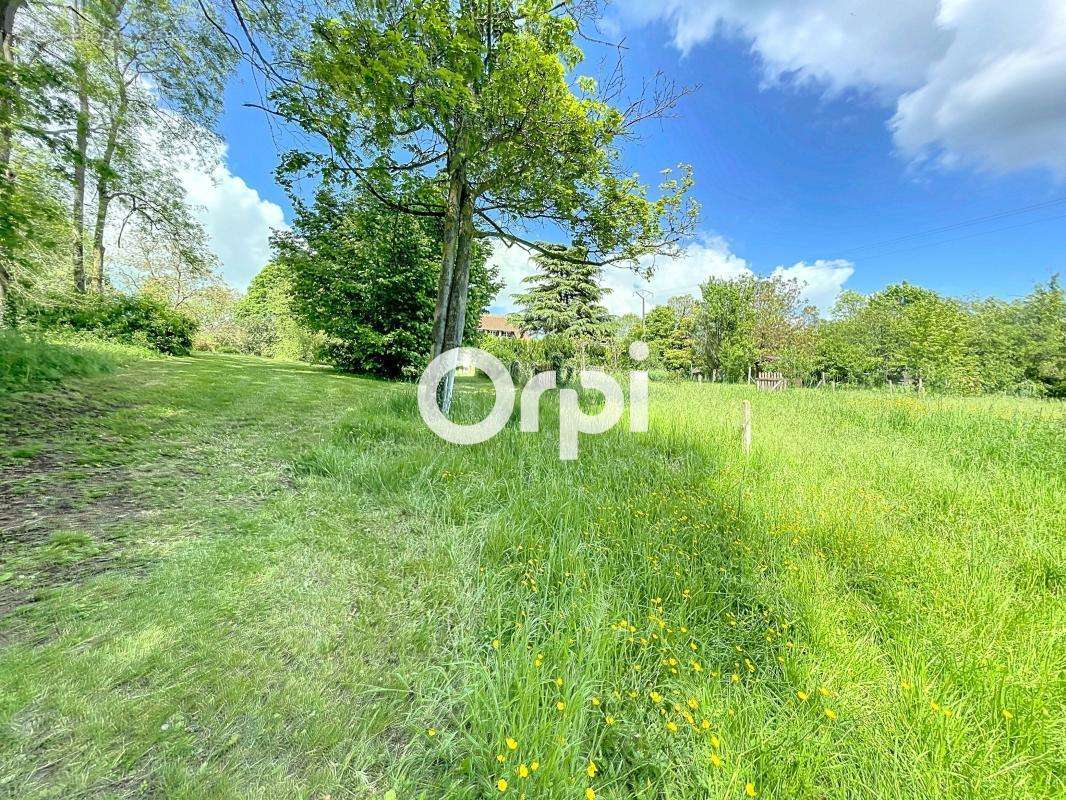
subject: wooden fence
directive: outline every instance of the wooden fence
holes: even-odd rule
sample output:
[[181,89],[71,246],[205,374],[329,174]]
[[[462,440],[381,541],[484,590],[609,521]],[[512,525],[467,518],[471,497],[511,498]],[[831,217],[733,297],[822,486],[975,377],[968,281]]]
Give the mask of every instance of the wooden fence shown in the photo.
[[759,372],[757,379],[757,386],[760,391],[778,391],[787,388],[787,381],[781,372]]

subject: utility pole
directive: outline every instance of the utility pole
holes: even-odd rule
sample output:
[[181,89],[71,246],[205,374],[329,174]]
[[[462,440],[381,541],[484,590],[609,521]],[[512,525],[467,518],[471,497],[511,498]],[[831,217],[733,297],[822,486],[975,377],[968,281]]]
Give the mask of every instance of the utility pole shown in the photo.
[[653,293],[647,290],[635,289],[634,294],[640,298],[642,302],[642,311],[641,315],[642,329],[642,335],[644,335],[646,331],[645,327],[646,307],[646,303],[653,295]]

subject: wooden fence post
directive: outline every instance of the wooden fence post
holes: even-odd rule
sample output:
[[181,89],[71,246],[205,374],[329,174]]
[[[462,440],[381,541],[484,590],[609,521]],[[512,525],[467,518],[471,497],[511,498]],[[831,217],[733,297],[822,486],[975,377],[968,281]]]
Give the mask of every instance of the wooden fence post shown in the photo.
[[744,400],[742,406],[743,427],[742,428],[742,445],[745,456],[750,454],[752,435],[751,408],[750,401]]

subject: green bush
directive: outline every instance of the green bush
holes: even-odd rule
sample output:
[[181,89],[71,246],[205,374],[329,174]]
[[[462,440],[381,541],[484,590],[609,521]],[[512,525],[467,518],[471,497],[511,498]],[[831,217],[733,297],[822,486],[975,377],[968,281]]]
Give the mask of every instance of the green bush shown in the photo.
[[88,295],[81,297],[64,297],[55,302],[42,304],[26,312],[25,321],[42,331],[85,331],[106,339],[148,348],[167,355],[187,355],[191,351],[196,322],[155,299],[141,295]]

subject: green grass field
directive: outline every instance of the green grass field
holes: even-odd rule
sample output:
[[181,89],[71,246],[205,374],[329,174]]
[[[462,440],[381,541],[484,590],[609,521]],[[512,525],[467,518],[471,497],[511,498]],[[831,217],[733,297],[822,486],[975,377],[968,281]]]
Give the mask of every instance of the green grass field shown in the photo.
[[[649,435],[615,432],[582,440],[580,461],[561,464],[549,411],[540,436],[509,429],[487,444],[465,450],[440,443],[418,419],[412,387],[352,378],[305,366],[232,356],[144,361],[37,395],[10,395],[0,409],[0,797],[25,798],[585,798],[1046,798],[1066,795],[1064,536],[1066,525],[1066,412],[1060,402],[803,391],[759,395],[743,387],[653,384]],[[739,453],[740,400],[752,400],[756,443],[748,460]],[[489,408],[492,395],[470,382],[457,398],[461,416]]]

